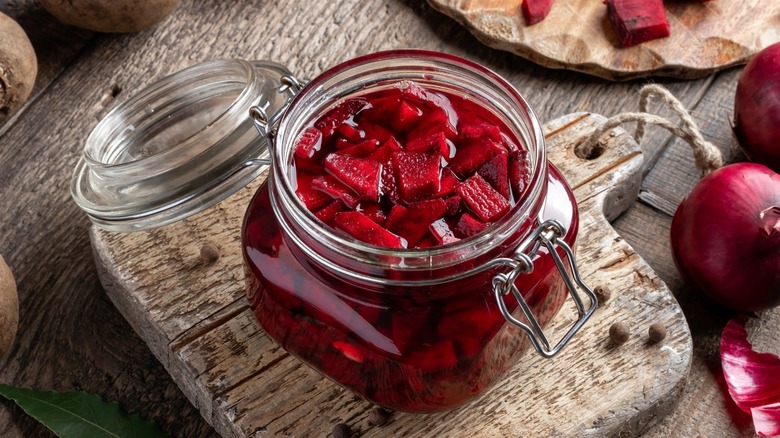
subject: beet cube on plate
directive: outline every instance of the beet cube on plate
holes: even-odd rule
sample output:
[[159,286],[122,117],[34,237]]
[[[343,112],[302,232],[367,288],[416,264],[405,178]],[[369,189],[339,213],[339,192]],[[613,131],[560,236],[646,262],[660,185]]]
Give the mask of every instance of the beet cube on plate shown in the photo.
[[670,36],[670,27],[666,18],[663,0],[606,0],[608,15],[622,47],[632,46],[655,39],[666,37]]
[[541,22],[550,12],[552,5],[552,0],[523,0],[522,7],[522,11],[527,24],[529,26]]

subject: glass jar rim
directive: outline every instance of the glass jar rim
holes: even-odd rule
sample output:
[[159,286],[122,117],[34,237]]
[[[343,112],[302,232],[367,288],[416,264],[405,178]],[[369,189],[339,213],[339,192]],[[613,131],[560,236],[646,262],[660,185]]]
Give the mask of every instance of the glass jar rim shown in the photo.
[[[368,262],[378,259],[401,258],[407,260],[417,258],[435,258],[474,247],[483,252],[489,250],[497,240],[502,240],[513,235],[542,199],[547,177],[547,162],[542,127],[529,104],[507,80],[491,70],[479,64],[453,55],[425,50],[406,49],[377,52],[348,60],[327,70],[308,83],[294,98],[286,110],[275,136],[270,183],[284,193],[275,209],[281,224],[285,228],[285,221],[279,214],[280,207],[289,212],[315,235],[347,251],[370,254]],[[505,216],[493,224],[484,232],[460,241],[431,248],[419,249],[391,249],[368,244],[337,232],[321,222],[298,200],[287,169],[289,161],[285,148],[279,147],[280,140],[294,141],[302,131],[301,124],[291,127],[291,120],[298,109],[312,104],[307,99],[321,100],[321,94],[332,86],[343,87],[348,78],[358,73],[364,73],[376,65],[390,62],[401,67],[415,62],[420,64],[419,76],[436,77],[437,73],[434,64],[438,63],[468,74],[473,74],[496,86],[527,116],[528,128],[532,137],[530,142],[523,142],[534,157],[528,193]],[[307,251],[308,255],[322,263],[333,265],[330,261],[313,251]],[[401,266],[402,269],[427,269],[424,262],[417,266]]]

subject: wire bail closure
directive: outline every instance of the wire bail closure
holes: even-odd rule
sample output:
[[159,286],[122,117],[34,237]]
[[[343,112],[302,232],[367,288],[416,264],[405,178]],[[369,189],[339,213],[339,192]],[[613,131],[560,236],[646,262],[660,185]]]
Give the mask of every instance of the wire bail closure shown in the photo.
[[[541,224],[534,231],[516,250],[512,259],[501,259],[502,264],[511,268],[511,272],[494,275],[492,282],[494,295],[502,314],[506,320],[526,332],[533,346],[542,357],[550,358],[557,354],[581,328],[594,312],[598,305],[598,301],[592,289],[584,283],[577,268],[572,249],[561,238],[566,232],[565,228],[556,220],[547,220]],[[558,343],[552,348],[541,326],[515,284],[518,277],[522,274],[530,274],[534,269],[533,260],[542,244],[546,247],[564,281],[569,293],[577,307],[579,318]],[[509,311],[503,297],[511,292],[518,303],[528,324],[513,316]],[[563,261],[556,250],[556,246],[563,250],[568,260],[569,274]],[[590,306],[586,309],[579,291],[578,286],[590,300]]]
[[[262,102],[262,105],[255,105],[250,108],[249,113],[254,125],[261,137],[266,138],[270,149],[272,144],[271,140],[273,136],[274,130],[278,124],[282,116],[296,94],[302,89],[305,84],[292,75],[286,75],[280,78],[281,86],[276,90],[280,93],[288,93],[288,98],[279,110],[269,116],[268,111],[270,104],[268,100]],[[271,165],[269,153],[269,159],[259,158],[247,162],[244,166],[257,165]]]

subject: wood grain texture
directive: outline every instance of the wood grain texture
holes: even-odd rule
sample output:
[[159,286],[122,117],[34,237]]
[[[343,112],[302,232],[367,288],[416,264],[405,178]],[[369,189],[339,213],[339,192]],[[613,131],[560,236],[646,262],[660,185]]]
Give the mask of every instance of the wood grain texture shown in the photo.
[[[605,216],[614,218],[634,202],[640,182],[642,156],[633,140],[623,131],[610,133],[607,151],[595,160],[583,160],[574,155],[574,145],[605,118],[587,114],[575,114],[546,124],[549,158],[562,169],[580,202],[581,220],[579,258],[582,273],[591,284],[607,285],[614,293],[568,349],[551,361],[532,354],[526,355],[501,383],[477,401],[450,412],[432,415],[395,414],[393,422],[383,428],[366,428],[369,405],[291,358],[263,333],[245,304],[239,234],[244,211],[257,183],[203,213],[179,223],[147,232],[123,234],[92,228],[92,240],[100,276],[112,301],[147,343],[202,414],[224,437],[250,436],[261,430],[271,434],[312,435],[342,421],[366,436],[407,435],[456,436],[584,436],[632,436],[670,410],[669,402],[681,392],[691,361],[691,338],[685,319],[670,292],[644,261],[611,229]],[[625,319],[636,333],[629,343],[618,348],[610,345],[606,335],[611,323]],[[662,322],[671,334],[662,345],[649,345],[641,332],[654,322]],[[210,241],[219,245],[222,255],[215,265],[206,265],[198,259],[200,245]],[[556,319],[551,331],[560,337],[576,313],[570,305]],[[524,412],[523,421],[518,422],[514,412]]]
[[689,79],[705,76],[723,68],[744,63],[760,49],[780,40],[780,3],[772,0],[724,1],[705,2],[689,1],[665,2],[666,14],[671,30],[671,36],[626,48],[621,47],[608,19],[606,6],[602,2],[587,0],[555,0],[548,16],[541,22],[531,26],[526,24],[520,9],[521,0],[428,0],[431,5],[463,24],[487,45],[514,53],[547,67],[572,69],[613,80],[621,80],[649,76],[670,76]]
[[[569,70],[548,70],[520,57],[486,47],[455,21],[416,0],[376,0],[305,3],[293,0],[224,2],[185,1],[160,25],[138,34],[96,35],[59,24],[32,0],[0,0],[0,10],[18,19],[33,41],[46,82],[37,85],[36,96],[19,115],[0,127],[0,250],[18,279],[22,322],[14,349],[0,361],[0,382],[46,389],[82,389],[119,402],[124,409],[153,420],[173,436],[206,437],[217,436],[181,392],[166,371],[107,298],[97,278],[88,237],[88,221],[68,197],[67,189],[73,167],[88,134],[112,102],[125,100],[137,90],[161,76],[203,60],[228,57],[275,60],[288,64],[300,77],[312,77],[341,60],[378,50],[415,47],[452,53],[483,64],[507,78],[526,97],[542,121],[577,111],[593,111],[607,115],[636,109],[638,82],[612,82]],[[676,275],[667,244],[669,216],[639,202],[614,223],[619,232],[672,288],[692,326],[694,362],[689,382],[672,414],[646,433],[653,437],[692,437],[703,431],[713,438],[752,434],[752,429],[719,394],[722,404],[698,403],[717,395],[717,339],[728,315],[701,304]],[[691,109],[718,102],[726,109],[724,89],[735,86],[735,74],[729,73],[693,81],[658,78],[653,80],[666,86]],[[665,131],[656,128],[643,140],[644,168],[661,187],[668,171],[672,182],[688,157],[658,161],[671,146]],[[52,435],[10,402],[0,400],[0,436],[11,438]],[[752,326],[751,338],[775,353],[780,353],[776,340],[778,320],[774,313]],[[715,95],[709,91],[714,81],[722,78]],[[315,436],[328,435],[327,429],[316,431]],[[692,186],[694,173],[684,181]]]

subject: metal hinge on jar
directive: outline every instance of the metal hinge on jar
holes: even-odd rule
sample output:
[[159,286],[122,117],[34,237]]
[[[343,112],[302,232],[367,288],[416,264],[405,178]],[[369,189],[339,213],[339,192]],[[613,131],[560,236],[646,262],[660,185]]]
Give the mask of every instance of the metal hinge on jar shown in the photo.
[[268,138],[280,120],[282,115],[291,102],[294,96],[302,89],[305,84],[292,75],[287,75],[280,78],[281,84],[277,91],[281,94],[288,93],[288,98],[282,107],[269,116],[268,111],[269,102],[267,100],[262,106],[258,105],[250,107],[250,115],[255,126],[262,137]]
[[[512,258],[499,259],[501,263],[513,269],[509,273],[495,275],[492,282],[495,297],[502,315],[511,323],[526,332],[533,346],[540,355],[546,358],[554,357],[580,329],[594,312],[598,304],[595,294],[583,281],[575,264],[573,251],[562,239],[566,231],[564,227],[555,220],[548,220],[539,225],[527,239],[518,247]],[[542,245],[546,247],[566,285],[569,294],[573,299],[579,315],[578,319],[558,343],[552,347],[541,326],[515,284],[518,277],[523,274],[529,274],[534,270],[533,260]],[[523,322],[511,314],[506,305],[504,298],[509,292],[513,295],[528,323]],[[562,249],[567,257],[570,273],[556,250],[556,246]],[[586,309],[578,288],[586,295],[590,302],[590,306]]]

